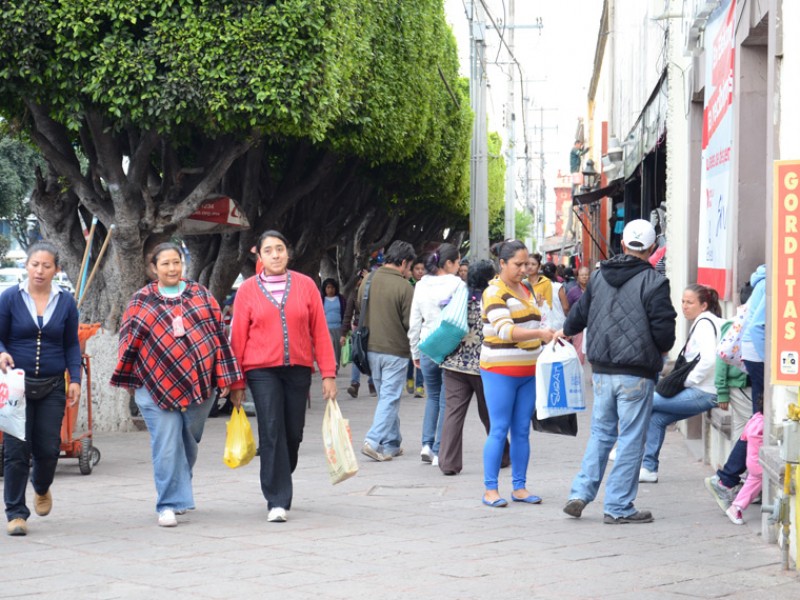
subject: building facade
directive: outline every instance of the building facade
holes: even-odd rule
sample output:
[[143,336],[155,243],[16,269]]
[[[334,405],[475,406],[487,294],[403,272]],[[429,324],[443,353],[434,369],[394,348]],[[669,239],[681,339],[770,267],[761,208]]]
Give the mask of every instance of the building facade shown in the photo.
[[[792,0],[665,0],[661,1],[605,0],[598,36],[594,71],[589,87],[585,120],[594,163],[610,166],[607,153],[609,140],[617,138],[623,149],[622,166],[601,182],[599,189],[576,200],[597,213],[602,209],[626,222],[636,218],[650,219],[657,228],[675,305],[679,308],[682,289],[696,281],[714,287],[723,299],[725,316],[734,316],[739,289],[758,265],[767,264],[767,327],[765,367],[765,444],[760,457],[764,468],[764,505],[780,501],[784,468],[777,449],[789,403],[797,402],[797,386],[771,384],[771,299],[777,282],[772,278],[776,260],[783,260],[782,249],[773,253],[773,170],[775,161],[800,158],[800,117],[792,102],[800,88],[800,3]],[[714,413],[681,424],[683,435],[701,440],[705,458],[713,469],[725,459],[732,443],[725,425],[725,415]],[[780,536],[778,528],[765,513],[761,522],[765,538],[775,542]],[[595,222],[615,252],[615,222]],[[782,539],[796,561],[796,516],[792,510],[791,542]],[[674,353],[681,348],[689,329],[681,318]]]

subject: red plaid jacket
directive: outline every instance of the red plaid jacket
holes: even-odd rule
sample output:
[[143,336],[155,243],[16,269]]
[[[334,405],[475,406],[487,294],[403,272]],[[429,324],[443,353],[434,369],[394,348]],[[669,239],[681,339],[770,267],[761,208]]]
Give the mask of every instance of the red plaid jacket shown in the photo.
[[[163,296],[158,292],[158,283],[154,282],[135,293],[123,316],[119,341],[119,361],[110,382],[113,386],[131,389],[144,387],[156,401],[160,408],[167,410],[180,409],[192,403],[201,403],[210,398],[214,387],[227,387],[244,378],[223,331],[219,306],[208,290],[191,281],[179,297],[171,298]],[[185,335],[176,338],[173,331],[173,318],[182,314]]]

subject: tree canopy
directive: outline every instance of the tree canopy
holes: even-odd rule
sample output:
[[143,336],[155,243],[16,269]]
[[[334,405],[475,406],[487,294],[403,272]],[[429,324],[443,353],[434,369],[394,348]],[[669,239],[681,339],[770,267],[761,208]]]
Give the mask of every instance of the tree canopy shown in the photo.
[[[28,199],[34,188],[35,180],[35,169],[43,165],[43,161],[40,155],[31,145],[0,132],[0,218],[8,219],[14,236],[22,247],[26,249],[28,242],[28,224],[27,219],[30,214]],[[7,247],[0,255],[1,260],[8,251]]]
[[[465,83],[459,79],[455,41],[444,19],[442,0],[391,2],[384,0],[8,0],[0,5],[0,112],[15,130],[30,136],[47,160],[48,170],[39,173],[32,203],[46,236],[60,244],[68,270],[76,271],[84,246],[77,210],[99,217],[102,233],[115,226],[110,254],[97,281],[90,317],[114,327],[123,303],[144,280],[143,257],[149,246],[174,233],[210,194],[226,194],[237,200],[254,229],[190,240],[196,277],[221,296],[249,259],[254,236],[266,227],[280,227],[297,246],[298,267],[311,273],[331,251],[353,263],[350,270],[375,247],[400,236],[415,243],[466,227],[470,114]],[[87,157],[89,166],[82,168],[78,155]]]

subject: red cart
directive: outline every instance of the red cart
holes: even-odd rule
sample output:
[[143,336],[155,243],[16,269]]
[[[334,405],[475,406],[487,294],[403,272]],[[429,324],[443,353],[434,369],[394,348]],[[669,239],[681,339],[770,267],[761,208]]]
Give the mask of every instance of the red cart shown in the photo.
[[96,464],[100,462],[101,456],[100,451],[93,446],[92,431],[93,426],[92,413],[91,359],[90,355],[82,354],[83,366],[85,373],[84,385],[86,402],[87,426],[86,431],[76,436],[76,425],[81,403],[80,401],[73,406],[66,406],[61,432],[61,458],[78,458],[80,472],[84,475],[89,475]]

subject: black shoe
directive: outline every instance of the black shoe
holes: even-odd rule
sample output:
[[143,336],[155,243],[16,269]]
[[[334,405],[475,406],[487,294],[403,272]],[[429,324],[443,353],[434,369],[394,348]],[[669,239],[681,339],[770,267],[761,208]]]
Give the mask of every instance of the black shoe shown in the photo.
[[360,385],[357,381],[356,383],[351,383],[351,385],[347,388],[347,392],[352,398],[356,398],[358,396],[358,392]]
[[369,392],[372,397],[377,397],[377,393],[376,389],[374,385],[370,383],[368,386],[369,388]]
[[586,502],[583,500],[578,498],[574,498],[569,500],[563,508],[563,512],[568,515],[575,518],[581,518],[582,512],[586,505]]
[[648,523],[653,522],[654,518],[650,511],[637,511],[631,515],[622,517],[614,517],[608,514],[604,514],[604,518],[603,520],[604,524],[617,524],[640,523]]

